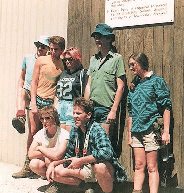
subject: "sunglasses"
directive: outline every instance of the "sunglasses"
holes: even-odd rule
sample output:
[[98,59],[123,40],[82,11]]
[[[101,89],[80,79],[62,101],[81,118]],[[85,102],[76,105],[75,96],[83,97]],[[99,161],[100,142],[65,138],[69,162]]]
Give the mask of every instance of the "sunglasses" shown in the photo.
[[37,44],[37,46],[35,47],[43,49],[47,48],[47,46],[43,44]]
[[135,63],[133,62],[131,63],[129,63],[129,68],[132,67],[134,67]]
[[42,123],[44,120],[47,121],[49,120],[54,117],[49,116],[47,117],[41,117],[40,120]]
[[96,34],[92,37],[94,37],[94,39],[96,39],[100,40],[102,37],[102,35],[100,34]]
[[68,60],[69,63],[73,61],[73,58],[71,56],[70,58],[66,58],[62,59],[63,63],[66,63]]

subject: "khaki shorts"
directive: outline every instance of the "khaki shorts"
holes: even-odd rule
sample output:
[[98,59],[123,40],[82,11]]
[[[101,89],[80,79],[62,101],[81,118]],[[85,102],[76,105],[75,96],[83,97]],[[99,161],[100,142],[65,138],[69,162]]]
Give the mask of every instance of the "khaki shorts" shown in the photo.
[[132,133],[132,147],[136,148],[137,147],[141,147],[145,148],[145,151],[154,151],[159,149],[160,148],[160,144],[159,143],[156,139],[156,135],[153,131],[153,130],[149,131],[140,133]]
[[87,182],[97,182],[97,181],[93,168],[91,164],[87,164],[85,165],[84,165],[82,169],[81,169],[84,175],[84,181]]

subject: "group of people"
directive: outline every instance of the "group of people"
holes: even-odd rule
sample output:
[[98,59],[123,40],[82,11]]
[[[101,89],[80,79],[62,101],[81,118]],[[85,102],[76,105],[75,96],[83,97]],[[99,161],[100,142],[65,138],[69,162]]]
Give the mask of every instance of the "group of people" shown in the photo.
[[[113,139],[110,134],[116,125],[118,119],[119,107],[121,103],[126,84],[126,78],[123,57],[117,53],[116,47],[112,44],[115,40],[115,36],[111,27],[103,23],[99,23],[91,35],[94,39],[99,52],[93,56],[90,61],[90,65],[88,70],[84,69],[82,63],[82,55],[78,48],[72,47],[65,49],[65,39],[59,36],[42,36],[34,43],[37,48],[37,53],[34,55],[27,55],[23,61],[21,74],[18,85],[17,106],[17,111],[16,116],[12,121],[13,126],[20,133],[24,133],[26,117],[25,109],[28,108],[28,122],[29,130],[26,159],[24,167],[20,172],[13,174],[13,178],[29,177],[33,172],[41,176],[46,177],[51,184],[45,192],[59,192],[60,185],[71,185],[85,191],[85,193],[93,193],[94,189],[91,185],[88,187],[89,182],[98,182],[102,192],[113,192],[113,181],[122,182],[127,179],[127,174],[125,168],[119,163],[117,155],[112,145]],[[170,133],[169,135],[171,103],[169,90],[163,78],[156,75],[151,71],[148,70],[149,64],[147,56],[143,53],[139,53],[130,55],[128,60],[130,69],[135,77],[133,80],[127,98],[128,114],[128,145],[132,147],[135,157],[134,187],[133,192],[141,193],[145,176],[145,170],[146,164],[148,169],[150,193],[158,193],[159,179],[157,157],[157,153],[162,144],[167,145],[170,141]],[[159,127],[160,122],[164,123]]]

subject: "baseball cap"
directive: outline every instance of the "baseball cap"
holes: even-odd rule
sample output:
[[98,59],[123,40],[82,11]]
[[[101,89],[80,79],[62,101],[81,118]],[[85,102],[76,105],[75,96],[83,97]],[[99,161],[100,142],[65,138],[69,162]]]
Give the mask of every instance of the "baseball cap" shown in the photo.
[[92,31],[91,37],[94,37],[96,33],[99,33],[105,36],[111,36],[109,35],[116,36],[111,32],[113,32],[113,28],[108,25],[104,23],[101,23],[97,24],[95,29],[93,33]]
[[34,42],[35,46],[39,46],[37,45],[40,44],[40,43],[45,45],[49,47],[49,42],[48,41],[50,38],[50,36],[47,36],[41,35],[38,40]]

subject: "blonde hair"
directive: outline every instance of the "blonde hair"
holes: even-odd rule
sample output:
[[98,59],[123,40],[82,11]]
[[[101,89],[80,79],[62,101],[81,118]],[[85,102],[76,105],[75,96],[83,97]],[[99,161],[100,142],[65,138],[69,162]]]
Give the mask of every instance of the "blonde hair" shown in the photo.
[[51,115],[54,119],[56,125],[59,126],[60,126],[60,122],[59,115],[56,108],[55,107],[50,105],[51,106],[46,106],[40,109],[39,112],[39,116],[41,119],[42,114],[47,114]]

